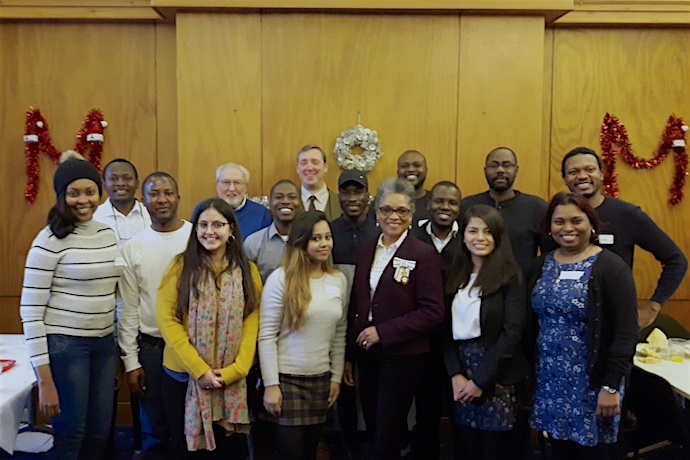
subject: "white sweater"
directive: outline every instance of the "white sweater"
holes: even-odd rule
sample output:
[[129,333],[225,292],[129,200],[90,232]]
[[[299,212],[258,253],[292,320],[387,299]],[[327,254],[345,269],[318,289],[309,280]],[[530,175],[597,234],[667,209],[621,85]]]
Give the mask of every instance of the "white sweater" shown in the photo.
[[49,364],[46,334],[60,334],[84,337],[103,337],[113,332],[116,284],[122,272],[124,262],[118,251],[114,232],[105,224],[92,220],[78,225],[74,232],[62,239],[55,238],[49,227],[45,227],[34,240],[27,256],[20,306],[20,313],[33,367]]
[[295,331],[290,331],[283,320],[284,311],[285,281],[284,269],[280,267],[269,276],[263,290],[260,314],[260,324],[258,341],[262,376],[266,386],[279,385],[279,373],[295,375],[316,375],[331,371],[331,381],[340,383],[342,376],[344,360],[348,297],[346,277],[341,273],[326,274],[318,279],[310,279],[310,285],[312,300],[306,309],[303,324]]
[[186,220],[178,230],[167,232],[157,232],[150,227],[138,233],[122,247],[122,256],[127,264],[118,286],[122,301],[117,304],[118,330],[118,341],[122,354],[122,358],[126,373],[141,367],[138,357],[139,351],[137,340],[139,332],[162,339],[156,320],[156,309],[158,289],[164,274],[174,257],[185,251],[193,225]]

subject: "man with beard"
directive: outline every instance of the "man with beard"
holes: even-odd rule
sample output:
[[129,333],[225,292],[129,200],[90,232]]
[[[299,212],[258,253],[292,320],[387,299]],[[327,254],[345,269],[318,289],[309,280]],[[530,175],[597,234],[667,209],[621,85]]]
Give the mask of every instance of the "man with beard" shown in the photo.
[[[339,218],[331,222],[331,229],[333,240],[333,248],[332,253],[334,265],[345,274],[348,284],[348,294],[351,289],[355,266],[358,247],[361,242],[379,237],[380,231],[375,221],[367,212],[369,202],[368,181],[364,173],[356,170],[347,170],[342,172],[338,180],[339,190],[338,197],[343,213]],[[357,447],[357,419],[356,392],[353,381],[346,378],[343,382],[337,404],[338,418],[344,442],[349,458],[358,458]],[[345,366],[353,366],[348,361]]]
[[273,186],[270,193],[269,208],[273,221],[271,225],[250,235],[244,242],[244,248],[248,258],[257,264],[263,283],[274,270],[280,266],[286,243],[293,220],[303,209],[299,188],[292,182],[288,180],[281,180]]
[[123,246],[122,255],[126,263],[126,267],[118,285],[122,303],[117,309],[118,325],[118,342],[121,350],[128,385],[131,393],[139,396],[139,400],[142,425],[142,450],[146,458],[163,458],[169,434],[165,417],[165,403],[161,388],[164,341],[156,323],[156,305],[158,288],[168,266],[174,257],[185,250],[192,228],[192,224],[179,218],[177,213],[179,200],[178,188],[175,179],[165,172],[154,172],[145,179],[142,188],[143,201],[153,224],[136,235]]
[[[441,339],[443,332],[443,325],[439,325],[431,334],[432,358],[428,363],[423,384],[415,392],[416,423],[414,427],[411,447],[412,459],[439,459],[439,427],[444,405],[450,407],[452,390],[450,381],[444,364]],[[445,285],[447,269],[454,261],[463,244],[462,235],[458,236],[459,226],[457,220],[460,214],[461,192],[457,185],[448,181],[440,181],[432,187],[428,208],[430,221],[412,229],[412,234],[422,241],[435,247],[442,259],[442,273]]]
[[464,198],[461,203],[462,212],[477,204],[483,204],[495,207],[500,213],[505,221],[516,261],[523,271],[527,270],[537,255],[539,250],[543,253],[555,247],[554,243],[541,232],[541,222],[546,212],[547,204],[544,200],[536,196],[523,193],[514,189],[513,185],[519,171],[516,154],[510,149],[506,147],[498,147],[491,151],[486,158],[484,173],[490,189],[486,192]]
[[409,181],[414,186],[415,192],[415,212],[413,220],[413,228],[418,226],[419,220],[429,219],[428,205],[431,196],[431,192],[424,190],[424,183],[426,179],[428,170],[425,156],[421,152],[414,150],[407,150],[400,155],[397,161],[397,174],[398,178]]
[[250,173],[244,166],[234,163],[227,163],[217,168],[216,173],[216,186],[218,197],[222,199],[232,206],[234,212],[238,222],[243,240],[257,231],[267,227],[271,224],[271,217],[269,211],[263,206],[247,198],[247,190],[250,178]]
[[603,165],[599,156],[591,149],[584,147],[578,147],[566,154],[562,160],[561,173],[565,183],[569,190],[584,197],[597,212],[604,225],[597,244],[616,253],[632,268],[635,244],[650,253],[660,262],[662,269],[656,288],[649,301],[638,307],[638,323],[641,328],[648,326],[655,320],[661,307],[673,294],[681,283],[687,269],[687,260],[681,250],[667,234],[655,224],[653,220],[637,206],[622,200],[602,195],[601,186],[603,179]]
[[118,247],[121,248],[124,243],[132,238],[138,233],[151,225],[151,220],[148,212],[142,204],[135,197],[135,192],[139,185],[138,178],[138,173],[134,165],[128,160],[121,158],[117,158],[108,163],[103,170],[103,187],[107,193],[109,198],[97,208],[93,216],[94,219],[107,225],[115,231]]

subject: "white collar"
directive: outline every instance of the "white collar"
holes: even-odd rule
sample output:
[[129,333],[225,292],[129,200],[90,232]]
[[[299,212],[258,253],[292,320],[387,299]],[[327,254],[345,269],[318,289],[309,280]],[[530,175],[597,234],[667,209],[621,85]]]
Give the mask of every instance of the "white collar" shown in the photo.
[[319,203],[327,203],[329,196],[329,192],[327,187],[324,183],[324,186],[319,190],[315,192],[311,192],[303,186],[301,187],[302,201],[305,202],[313,195]]
[[408,234],[409,229],[408,231],[407,229],[395,242],[387,247],[383,244],[382,240],[384,235],[382,234],[379,236],[377,246],[387,251],[392,250],[390,249],[395,249],[397,250],[403,242]]
[[239,206],[234,209],[234,211],[238,211],[240,210],[246,205],[247,201],[247,197],[245,194],[243,197],[243,200]]

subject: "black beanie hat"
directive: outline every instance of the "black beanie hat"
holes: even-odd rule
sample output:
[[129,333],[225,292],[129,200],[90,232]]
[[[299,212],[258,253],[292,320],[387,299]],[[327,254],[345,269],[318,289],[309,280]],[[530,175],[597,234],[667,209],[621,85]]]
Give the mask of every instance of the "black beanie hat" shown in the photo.
[[102,196],[102,186],[100,174],[93,165],[76,152],[70,151],[65,151],[60,158],[60,164],[57,169],[54,176],[54,188],[55,192],[58,196],[65,191],[69,184],[78,179],[89,179],[95,182],[99,191],[99,196]]

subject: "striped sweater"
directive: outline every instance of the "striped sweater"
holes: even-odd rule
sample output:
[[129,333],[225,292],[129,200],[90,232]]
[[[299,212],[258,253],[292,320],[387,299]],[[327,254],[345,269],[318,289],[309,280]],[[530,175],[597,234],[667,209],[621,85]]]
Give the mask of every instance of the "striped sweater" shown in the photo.
[[74,232],[63,239],[59,239],[53,235],[49,227],[44,228],[34,240],[27,256],[20,306],[20,313],[32,364],[36,367],[49,363],[46,334],[59,334],[84,337],[103,337],[114,331],[115,294],[117,282],[123,270],[123,260],[119,255],[113,230],[99,222],[92,220],[78,225]]

